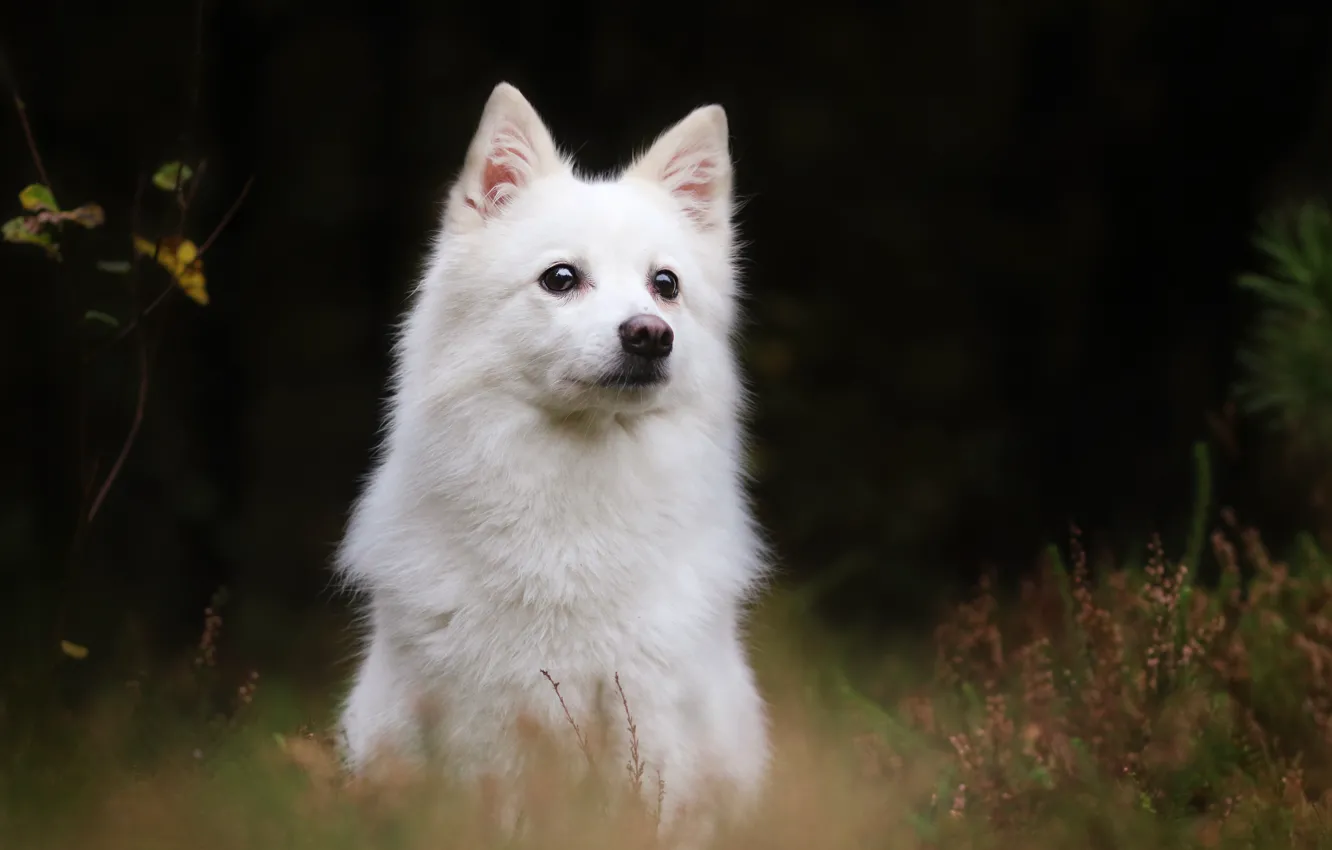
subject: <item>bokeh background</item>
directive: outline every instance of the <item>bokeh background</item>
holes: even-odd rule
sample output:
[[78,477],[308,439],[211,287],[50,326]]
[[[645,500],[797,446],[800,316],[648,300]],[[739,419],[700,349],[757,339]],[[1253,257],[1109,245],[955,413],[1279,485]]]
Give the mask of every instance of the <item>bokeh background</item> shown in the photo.
[[[1324,192],[1332,175],[1332,8],[1326,4],[1035,0],[777,6],[744,0],[697,8],[600,2],[475,4],[397,0],[313,4],[287,0],[140,0],[124,5],[64,1],[12,5],[3,16],[3,83],[23,98],[35,143],[61,204],[101,203],[106,225],[64,234],[61,264],[29,245],[0,244],[0,614],[7,662],[54,654],[57,638],[92,649],[79,674],[196,643],[203,606],[225,585],[234,652],[271,666],[311,664],[302,646],[341,640],[346,601],[332,590],[327,564],[377,437],[392,333],[487,93],[501,79],[518,85],[587,168],[610,169],[695,105],[720,101],[730,113],[751,298],[744,360],[756,392],[756,498],[789,585],[820,583],[819,612],[835,626],[923,629],[938,598],[988,569],[1009,578],[1034,568],[1043,546],[1078,523],[1096,546],[1132,551],[1158,530],[1177,547],[1194,504],[1193,444],[1210,447],[1214,495],[1275,539],[1322,522],[1308,464],[1292,459],[1277,434],[1230,405],[1238,352],[1256,309],[1235,278],[1261,261],[1249,240],[1262,211]],[[83,315],[101,310],[126,326],[172,282],[149,262],[134,277],[97,270],[97,262],[129,259],[131,230],[155,236],[176,227],[171,195],[144,184],[162,161],[203,161],[184,234],[201,244],[250,186],[206,256],[207,307],[172,290],[127,335]],[[18,113],[8,99],[0,107],[0,218],[21,214],[17,192],[39,179]],[[141,428],[93,522],[86,513],[136,418],[140,352],[149,366]]]

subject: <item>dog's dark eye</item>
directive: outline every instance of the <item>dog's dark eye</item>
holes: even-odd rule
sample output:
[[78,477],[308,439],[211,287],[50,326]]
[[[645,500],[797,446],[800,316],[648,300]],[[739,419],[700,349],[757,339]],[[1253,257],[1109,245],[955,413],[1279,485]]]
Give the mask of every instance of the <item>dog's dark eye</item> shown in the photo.
[[567,264],[558,264],[545,271],[539,279],[540,286],[549,292],[556,294],[564,294],[569,292],[579,284],[580,276],[575,268]]
[[652,281],[652,285],[657,294],[666,301],[675,300],[679,294],[679,282],[675,273],[665,269],[655,272]]

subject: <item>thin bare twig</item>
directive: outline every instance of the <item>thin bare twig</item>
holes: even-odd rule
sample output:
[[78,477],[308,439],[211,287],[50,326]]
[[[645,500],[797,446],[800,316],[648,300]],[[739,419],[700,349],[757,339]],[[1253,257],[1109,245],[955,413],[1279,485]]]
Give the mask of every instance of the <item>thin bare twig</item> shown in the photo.
[[199,248],[197,252],[197,257],[202,257],[223,230],[230,222],[237,212],[250,191],[255,179],[253,174],[246,182],[238,196],[214,229]]
[[27,113],[25,102],[22,98],[16,81],[10,68],[7,56],[0,50],[0,71],[10,92],[26,141],[29,153],[42,184],[49,188],[53,188],[41,157]]
[[127,323],[123,329],[111,340],[113,344],[123,339],[135,330],[141,319],[149,314],[179,287],[173,280],[141,311]]
[[584,734],[572,716],[560,691],[560,684],[556,682],[547,670],[542,669],[540,672],[552,686],[563,710],[566,718],[575,733],[579,746],[590,764],[594,762]]
[[190,115],[186,126],[187,140],[190,146],[193,146],[195,131],[198,125],[198,114],[200,106],[203,75],[204,43],[204,36],[206,17],[206,0],[198,0],[195,9],[194,34],[195,40],[193,56],[192,81],[190,96]]
[[[138,360],[139,374],[135,413],[116,460],[100,486],[91,504],[86,510],[80,505],[79,525],[76,534],[76,544],[98,513],[112,485],[118,476],[140,429],[147,394],[149,375],[145,340],[141,332],[138,336]],[[145,175],[139,174],[131,211],[131,239],[137,231],[146,179]],[[137,302],[138,287],[137,282],[138,263],[136,258],[133,262],[130,280],[131,292]]]
[[640,758],[636,725],[628,705],[618,672],[615,672],[614,679],[616,688],[621,698],[629,735],[630,761],[625,764],[630,777],[631,784],[636,794],[641,794],[644,765]]
[[96,483],[100,465],[100,459],[95,457],[83,483],[81,498],[86,501],[93,491],[93,487]]
[[138,363],[139,375],[136,405],[130,428],[114,463],[110,469],[89,509],[86,522],[90,524],[96,516],[114,482],[118,476],[139,432],[142,423],[149,381],[149,372],[147,358],[147,347],[141,333],[138,337]]
[[[130,450],[137,437],[141,425],[148,388],[149,378],[145,332],[141,330],[137,335],[139,376],[135,413],[119,454],[90,509],[87,522],[91,523],[107,493],[117,477]],[[157,262],[163,240],[160,236],[154,246],[153,261]],[[165,296],[159,295],[157,302]]]
[[[195,5],[195,11],[193,32],[194,40],[191,71],[189,77],[189,112],[182,137],[182,150],[179,162],[183,165],[194,158],[196,143],[196,131],[201,98],[204,58],[204,35],[206,15],[206,0],[198,0]],[[176,184],[171,192],[180,212],[176,234],[178,238],[183,238],[190,209],[197,194],[206,164],[202,159],[194,169],[193,181],[187,194],[182,185],[183,168],[177,170]]]
[[46,171],[27,115],[26,106],[23,100],[15,92],[13,99],[20,122],[25,135],[30,155],[42,184],[51,189],[50,179]]
[[[178,204],[182,210],[188,209],[194,202],[207,169],[207,160],[201,158],[195,170],[188,190],[179,194]],[[183,216],[179,235],[183,236],[184,222]]]

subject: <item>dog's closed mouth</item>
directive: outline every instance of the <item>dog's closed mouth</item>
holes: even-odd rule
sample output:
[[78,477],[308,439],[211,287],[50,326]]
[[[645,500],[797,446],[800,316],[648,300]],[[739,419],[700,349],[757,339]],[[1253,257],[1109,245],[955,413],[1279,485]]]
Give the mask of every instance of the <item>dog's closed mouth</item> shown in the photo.
[[597,378],[596,385],[601,388],[620,390],[641,390],[663,385],[667,380],[667,370],[664,363],[659,360],[631,357],[626,357],[618,363],[614,369],[603,374]]

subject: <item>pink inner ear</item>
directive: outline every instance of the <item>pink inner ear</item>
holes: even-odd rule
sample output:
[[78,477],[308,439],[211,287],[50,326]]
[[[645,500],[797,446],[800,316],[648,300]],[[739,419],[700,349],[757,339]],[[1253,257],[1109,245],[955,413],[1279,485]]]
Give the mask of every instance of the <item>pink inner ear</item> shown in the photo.
[[488,158],[482,176],[482,189],[486,198],[495,203],[503,203],[507,194],[502,187],[517,186],[521,176],[518,169],[509,161],[509,157],[521,157],[520,151],[510,148],[500,148]]
[[531,158],[531,147],[515,128],[505,127],[497,132],[492,140],[480,178],[480,197],[467,197],[466,204],[484,214],[492,213],[505,205],[512,197],[515,190],[525,184],[533,169]]
[[717,165],[715,159],[703,153],[698,148],[687,148],[675,154],[668,162],[663,172],[663,180],[670,188],[671,192],[683,201],[686,215],[698,223],[705,223],[707,209],[713,197],[715,187],[714,178]]

